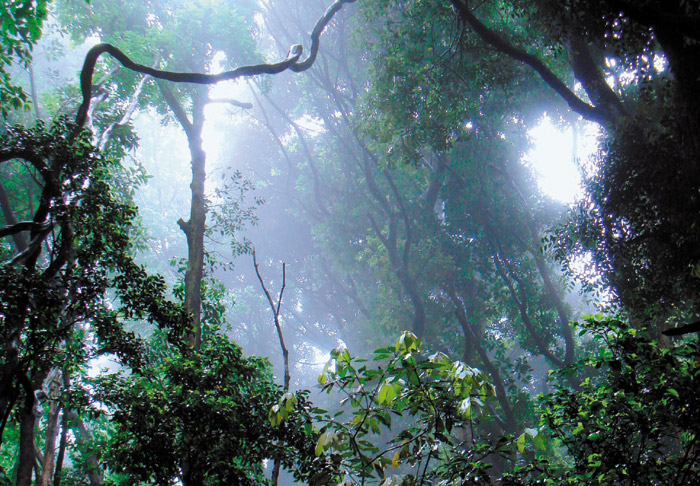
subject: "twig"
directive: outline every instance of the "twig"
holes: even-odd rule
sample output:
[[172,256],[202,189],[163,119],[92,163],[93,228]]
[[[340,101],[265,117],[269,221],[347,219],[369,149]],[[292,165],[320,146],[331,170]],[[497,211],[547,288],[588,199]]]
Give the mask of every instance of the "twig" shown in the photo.
[[286,264],[282,263],[282,284],[277,302],[276,304],[266,286],[260,273],[255,251],[253,251],[254,266],[258,279],[265,294],[273,314],[274,320],[280,343],[284,360],[284,365],[285,369],[284,374],[284,390],[285,392],[289,390],[290,377],[289,366],[289,352],[285,344],[279,319],[281,303],[286,284]]
[[[289,363],[289,353],[284,341],[283,335],[279,319],[281,303],[286,283],[286,264],[282,263],[282,284],[276,304],[272,298],[270,293],[267,289],[259,270],[255,250],[253,250],[253,258],[255,271],[262,288],[266,296],[274,317],[274,320],[282,351],[284,363],[284,393],[289,391],[290,378]],[[277,486],[280,469],[280,457],[275,457],[272,475],[272,484]]]

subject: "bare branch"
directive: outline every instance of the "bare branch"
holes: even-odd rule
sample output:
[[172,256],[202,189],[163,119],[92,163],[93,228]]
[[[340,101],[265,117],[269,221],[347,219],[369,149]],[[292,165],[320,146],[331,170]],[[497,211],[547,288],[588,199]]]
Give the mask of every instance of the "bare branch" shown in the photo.
[[259,281],[273,313],[274,320],[284,360],[284,390],[289,391],[290,376],[289,365],[289,352],[285,344],[283,335],[279,319],[281,303],[286,284],[286,264],[283,262],[282,269],[282,284],[278,298],[276,303],[275,303],[262,278],[257,261],[255,251],[253,251],[253,258],[255,271]]
[[[289,352],[285,344],[281,327],[279,320],[280,310],[283,294],[286,284],[286,264],[282,263],[282,284],[276,304],[274,302],[268,290],[265,285],[259,270],[255,251],[253,251],[253,258],[255,271],[261,286],[266,296],[274,317],[274,321],[278,335],[283,356],[284,364],[284,392],[289,392],[290,377],[289,364]],[[278,483],[281,462],[279,457],[276,457],[274,463],[272,477],[272,484],[276,486]]]
[[244,102],[231,98],[212,98],[207,101],[208,104],[216,103],[223,104],[230,104],[237,107],[244,109],[252,109],[253,107],[252,103]]
[[138,99],[146,83],[150,78],[150,76],[144,76],[139,82],[133,94],[131,95],[128,107],[121,119],[117,121],[112,122],[101,135],[97,144],[98,150],[103,150],[109,140],[114,129],[126,125],[131,119],[138,106]]

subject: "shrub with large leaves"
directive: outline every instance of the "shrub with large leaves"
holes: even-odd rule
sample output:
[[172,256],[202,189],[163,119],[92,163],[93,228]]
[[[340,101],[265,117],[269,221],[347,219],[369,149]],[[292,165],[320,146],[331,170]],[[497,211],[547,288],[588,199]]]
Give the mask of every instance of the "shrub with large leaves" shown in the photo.
[[488,470],[498,455],[507,451],[513,439],[488,437],[479,434],[474,422],[493,420],[488,403],[495,395],[495,390],[484,373],[461,362],[452,360],[442,353],[425,356],[421,350],[421,341],[410,332],[404,332],[393,346],[376,349],[372,365],[362,358],[352,358],[346,347],[333,350],[331,360],[318,379],[325,391],[337,390],[344,396],[340,409],[332,415],[323,411],[316,417],[321,427],[315,455],[326,455],[339,465],[343,475],[342,484],[380,484],[385,486],[407,484],[452,484],[464,477],[474,484],[489,484]]

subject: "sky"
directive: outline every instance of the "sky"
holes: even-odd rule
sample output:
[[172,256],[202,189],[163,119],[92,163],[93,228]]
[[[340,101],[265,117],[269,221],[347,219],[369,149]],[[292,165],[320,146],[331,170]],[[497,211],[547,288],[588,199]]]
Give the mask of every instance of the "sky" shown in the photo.
[[593,152],[596,146],[596,127],[589,123],[577,122],[575,130],[571,127],[557,127],[550,118],[545,115],[539,125],[530,130],[529,134],[533,144],[532,148],[526,155],[524,159],[536,172],[541,190],[549,196],[557,200],[570,205],[582,194],[581,182],[582,182],[579,164],[585,161]]

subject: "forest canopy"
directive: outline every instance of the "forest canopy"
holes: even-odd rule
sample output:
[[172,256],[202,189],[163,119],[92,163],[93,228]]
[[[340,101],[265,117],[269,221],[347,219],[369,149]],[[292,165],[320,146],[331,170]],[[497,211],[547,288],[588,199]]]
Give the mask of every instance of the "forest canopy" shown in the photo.
[[[700,319],[700,4],[697,0],[373,0],[4,1],[0,61],[0,418],[0,485],[375,485],[695,484],[700,468],[698,383]],[[542,143],[581,176],[581,194],[571,204],[556,200],[544,191],[532,153]],[[548,123],[552,139],[536,143],[532,133]]]

